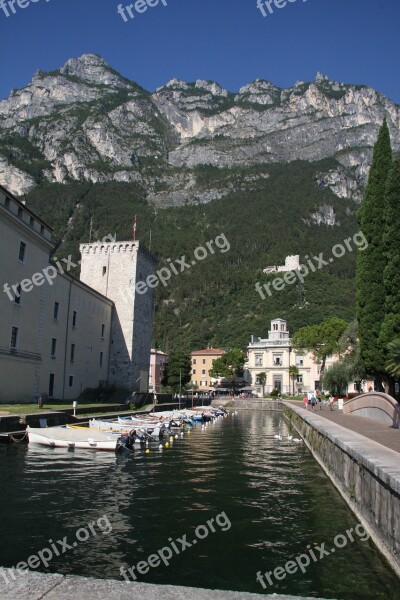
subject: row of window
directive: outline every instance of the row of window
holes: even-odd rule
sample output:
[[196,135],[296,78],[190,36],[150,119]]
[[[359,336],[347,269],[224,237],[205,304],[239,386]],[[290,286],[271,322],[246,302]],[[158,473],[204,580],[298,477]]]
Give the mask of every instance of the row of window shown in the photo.
[[[19,328],[13,325],[11,329],[10,350],[17,350],[19,342]],[[56,360],[57,350],[57,338],[52,338],[51,343],[51,358]],[[75,352],[76,346],[73,342],[70,347],[70,362],[73,363],[75,359]],[[99,365],[101,368],[103,365],[103,361],[104,353],[101,350],[100,354]]]
[[[49,396],[52,397],[54,396],[55,379],[55,375],[54,373],[50,373],[49,378]],[[74,375],[69,375],[68,378],[68,387],[71,388],[74,386]]]
[[[56,358],[57,346],[57,340],[56,338],[52,338],[51,347],[51,358],[54,359]],[[76,344],[72,343],[70,347],[70,361],[72,364],[75,360],[75,356]],[[99,365],[101,368],[103,365],[103,361],[104,353],[101,350],[100,354]]]
[[[298,374],[296,377],[296,380],[297,384],[303,384],[303,376],[302,374]],[[259,377],[256,377],[256,385],[262,385],[262,383]],[[275,384],[275,380],[274,378],[274,382]]]
[[[194,358],[193,357],[192,362],[193,365],[197,364],[197,360],[198,359]],[[206,360],[204,357],[202,360],[202,364],[206,364]],[[216,359],[212,359],[212,364],[214,363]]]
[[[24,211],[23,207],[18,206],[18,218],[23,219]],[[5,200],[5,207],[9,209],[10,209],[10,198],[6,197]],[[31,227],[34,227],[35,221],[34,217],[30,215],[30,219],[29,223]],[[43,236],[45,230],[44,225],[40,224],[40,232]]]
[[[199,383],[201,387],[206,387],[208,386],[208,382],[205,380],[201,380]],[[197,380],[193,380],[193,384],[197,385],[198,384]],[[210,384],[211,386],[211,381]]]
[[[282,366],[283,364],[283,355],[279,354],[273,354],[273,362],[274,366]],[[255,357],[255,366],[263,366],[263,359],[264,355],[262,354],[256,354]],[[301,368],[304,364],[304,360],[303,357],[296,357],[296,366],[300,366]]]
[[[204,369],[202,369],[201,374],[201,375],[205,376],[203,375],[206,375],[206,370]],[[193,375],[196,375],[196,369],[193,369],[192,372]]]
[[[53,318],[55,321],[59,321],[60,313],[60,304],[56,301],[54,304],[53,314]],[[18,285],[15,294],[14,299],[14,303],[21,306],[21,297],[22,291],[20,285]],[[72,316],[72,327],[75,328],[77,327],[77,321],[78,313],[74,309]],[[101,324],[101,339],[104,339],[105,335],[105,324]]]

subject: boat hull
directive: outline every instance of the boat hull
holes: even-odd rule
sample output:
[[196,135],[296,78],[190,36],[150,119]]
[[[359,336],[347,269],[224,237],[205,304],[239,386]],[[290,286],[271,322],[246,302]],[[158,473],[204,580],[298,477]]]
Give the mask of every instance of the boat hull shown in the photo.
[[94,434],[87,434],[87,432],[78,432],[71,430],[56,428],[32,428],[28,426],[27,429],[28,440],[30,444],[37,444],[43,446],[73,449],[86,449],[104,451],[116,451],[118,442],[117,436],[101,436]]

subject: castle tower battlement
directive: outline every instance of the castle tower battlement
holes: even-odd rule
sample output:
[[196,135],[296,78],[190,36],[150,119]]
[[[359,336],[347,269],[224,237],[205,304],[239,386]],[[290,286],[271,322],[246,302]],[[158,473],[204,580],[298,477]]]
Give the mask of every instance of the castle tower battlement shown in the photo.
[[81,272],[80,279],[85,283],[113,301],[115,307],[112,320],[109,371],[109,382],[119,388],[124,388],[130,391],[147,391],[152,331],[153,303],[153,289],[149,287],[145,294],[137,294],[135,285],[155,273],[157,259],[138,241],[111,242],[98,242],[80,245],[81,259]]

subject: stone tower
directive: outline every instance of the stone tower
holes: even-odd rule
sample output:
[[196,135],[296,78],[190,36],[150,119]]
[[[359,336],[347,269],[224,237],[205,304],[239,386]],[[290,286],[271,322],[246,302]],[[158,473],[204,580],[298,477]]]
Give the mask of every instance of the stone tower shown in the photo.
[[114,242],[100,242],[80,245],[81,259],[81,281],[113,301],[115,306],[112,317],[109,371],[109,383],[128,390],[144,392],[148,390],[148,382],[152,329],[153,305],[153,289],[146,285],[138,286],[139,292],[135,286],[140,282],[145,282],[148,276],[155,274],[156,260],[150,252],[138,241]]

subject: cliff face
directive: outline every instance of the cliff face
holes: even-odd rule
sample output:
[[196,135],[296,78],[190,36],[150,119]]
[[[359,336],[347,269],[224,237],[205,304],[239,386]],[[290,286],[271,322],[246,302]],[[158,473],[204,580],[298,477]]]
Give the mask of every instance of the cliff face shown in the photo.
[[[160,207],[207,202],[221,197],[243,185],[251,186],[251,181],[238,181],[238,168],[244,166],[265,165],[263,172],[257,169],[254,178],[268,177],[268,164],[298,160],[314,161],[334,156],[339,164],[338,168],[319,175],[315,184],[329,188],[339,197],[360,200],[379,128],[386,115],[395,150],[400,151],[400,119],[398,106],[371,88],[337,83],[318,73],[314,83],[297,82],[293,88],[281,89],[266,81],[258,80],[243,87],[235,95],[212,82],[200,81],[189,83],[174,79],[152,94],[117,73],[99,56],[90,54],[69,61],[59,70],[51,73],[37,72],[29,85],[20,90],[13,90],[9,98],[0,102],[0,182],[17,195],[24,194],[40,183],[79,181],[102,182],[110,181],[139,182],[150,202]],[[221,169],[221,181],[200,188],[196,183],[195,170],[207,163]]]

